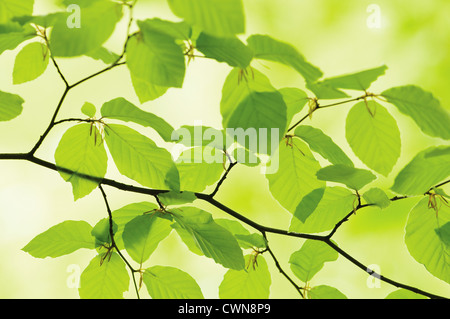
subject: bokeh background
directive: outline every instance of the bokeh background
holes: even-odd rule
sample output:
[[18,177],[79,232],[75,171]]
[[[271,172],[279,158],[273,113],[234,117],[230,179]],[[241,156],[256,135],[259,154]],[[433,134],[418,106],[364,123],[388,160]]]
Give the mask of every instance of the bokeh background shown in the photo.
[[[354,72],[386,64],[389,69],[370,89],[374,94],[393,86],[414,84],[432,92],[446,109],[450,110],[449,76],[450,72],[450,2],[446,0],[421,1],[309,0],[244,0],[248,31],[241,39],[255,33],[266,34],[295,45],[310,62],[320,67],[327,77]],[[94,251],[80,250],[70,255],[54,259],[35,259],[21,250],[33,237],[63,220],[85,220],[93,225],[107,214],[99,191],[74,203],[70,183],[65,183],[57,173],[29,163],[0,161],[0,298],[79,298],[72,280],[95,255]],[[367,208],[362,210],[340,229],[335,238],[338,244],[361,262],[376,269],[389,278],[450,298],[450,287],[430,274],[410,256],[404,243],[404,229],[408,213],[418,199],[409,199],[393,203],[388,209]],[[0,124],[0,152],[27,152],[46,128],[64,87],[52,65],[38,80],[17,86],[12,85],[13,60],[19,49],[5,52],[0,58],[0,90],[21,95],[26,100],[23,113],[18,119]],[[221,128],[221,119],[219,109],[222,85],[230,69],[227,64],[197,58],[189,67],[183,89],[172,89],[160,99],[140,106],[164,118],[176,128],[200,120],[206,125]],[[218,195],[218,200],[248,217],[267,225],[287,229],[291,216],[269,195],[267,181],[257,168],[235,167]],[[157,249],[146,264],[178,267],[195,277],[206,298],[218,298],[218,287],[226,270],[209,259],[191,254],[173,232]],[[131,85],[127,68],[121,66],[80,86],[70,93],[60,113],[60,118],[81,116],[80,107],[88,100],[99,108],[104,102],[122,96],[139,105]],[[328,263],[311,281],[310,286],[326,284],[337,288],[350,298],[383,298],[397,288],[381,282],[379,286],[365,273],[340,256],[336,262]],[[446,142],[424,136],[410,119],[399,113],[393,106],[386,106],[398,121],[402,137],[402,154],[393,171],[387,178],[380,176],[373,186],[389,188],[398,172],[419,150]],[[352,153],[345,140],[344,125],[351,104],[316,112],[310,124],[319,127],[332,137],[351,157],[359,168],[364,166]],[[304,82],[295,71],[278,64],[267,62],[254,62],[253,66],[267,75],[275,87],[304,87]],[[88,58],[58,60],[65,75],[71,83],[104,67],[102,63]],[[139,0],[134,14],[137,19],[157,17],[176,21],[165,0]],[[288,262],[290,254],[301,247],[302,241],[269,234],[270,244],[283,268],[291,275]],[[277,270],[270,256],[265,256],[272,273],[271,298],[298,298],[297,292]],[[53,162],[54,151],[62,134],[69,127],[60,125],[50,135],[36,155]],[[130,203],[154,199],[139,195],[129,194],[106,188],[113,210]],[[105,46],[119,53],[123,45],[125,25],[124,20]],[[59,10],[53,0],[35,0],[35,15]],[[369,28],[367,21],[371,15],[367,10],[370,5],[377,5],[381,14],[381,28]],[[110,164],[107,177],[131,183]],[[197,206],[213,213],[216,218],[227,218],[223,213],[206,204],[195,202]],[[135,298],[132,287],[124,297]],[[153,131],[142,131],[152,137]],[[141,291],[143,297],[147,296],[144,287]],[[155,141],[162,146],[161,142],[155,135]]]

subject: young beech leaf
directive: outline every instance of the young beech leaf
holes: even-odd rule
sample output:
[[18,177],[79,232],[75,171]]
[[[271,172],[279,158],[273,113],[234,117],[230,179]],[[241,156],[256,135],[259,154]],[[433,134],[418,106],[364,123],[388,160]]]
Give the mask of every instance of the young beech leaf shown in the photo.
[[257,233],[252,233],[252,234],[237,221],[226,219],[216,219],[215,222],[229,231],[235,236],[239,244],[243,249],[260,248],[266,248],[267,244],[266,241],[262,235]]
[[87,267],[85,268],[80,277],[80,282],[79,295],[81,299],[123,299],[123,293],[129,289],[129,284],[130,278],[125,263],[117,253],[112,252],[110,256],[98,255],[92,259]]
[[[203,210],[193,207],[182,207],[179,212],[173,213],[176,224],[172,226],[178,231],[179,227],[184,230],[184,236],[188,235],[194,240],[189,243],[191,244],[194,242],[197,247],[206,257],[213,258],[215,262],[220,264],[224,267],[239,270],[244,269],[244,260],[242,251],[233,235],[229,231],[215,223],[211,215]],[[184,239],[183,235],[181,238]]]
[[219,297],[222,299],[267,299],[270,295],[270,287],[272,282],[271,277],[266,260],[263,255],[246,255],[245,257],[246,269],[240,270],[235,270],[231,269],[227,271],[219,287]]
[[325,182],[318,180],[315,174],[320,169],[320,165],[306,145],[306,144],[297,138],[293,138],[287,145],[285,141],[281,142],[276,153],[272,157],[269,167],[273,166],[277,168],[275,172],[266,173],[266,177],[269,183],[269,188],[272,195],[285,209],[292,213],[294,213],[298,205],[303,197],[315,189],[320,188],[325,186]]
[[419,127],[424,133],[433,137],[438,137],[446,140],[450,140],[450,113],[441,106],[439,101],[430,93],[416,86],[408,85],[409,86],[395,87],[381,93],[381,95],[398,108],[400,112],[412,118]]
[[81,248],[94,249],[95,247],[95,238],[91,235],[92,227],[91,225],[84,221],[65,221],[50,228],[44,232],[38,235],[27,244],[22,250],[36,258],[57,257],[69,254]]
[[295,135],[299,137],[303,140],[308,143],[312,151],[316,152],[333,164],[341,164],[353,167],[354,165],[353,163],[337,144],[336,145],[332,139],[321,131],[320,129],[305,125],[301,125],[295,129]]
[[43,44],[39,42],[32,42],[24,47],[18,54],[15,60],[13,72],[13,84],[19,84],[34,80],[44,73],[48,65],[49,61],[49,55],[48,48]]
[[402,300],[409,299],[428,299],[428,298],[424,296],[413,292],[409,290],[403,289],[397,289],[386,296],[385,299],[404,299]]
[[359,90],[364,91],[368,89],[373,82],[377,80],[380,76],[384,75],[387,68],[386,64],[376,68],[375,68],[351,74],[333,77],[325,79],[322,81],[318,82],[318,84],[327,86],[335,88],[347,89],[352,90]]
[[347,299],[347,297],[341,292],[336,288],[326,285],[320,285],[314,287],[309,290],[308,295],[309,299]]
[[339,254],[325,243],[318,241],[306,240],[300,249],[292,254],[289,260],[293,272],[302,282],[309,282],[317,272],[321,270],[326,262],[337,260]]
[[[450,246],[444,244],[441,238],[436,231],[441,226],[443,226],[450,222],[450,208],[444,203],[438,203],[435,209],[429,205],[429,197],[427,196],[419,201],[410,212],[408,218],[405,230],[405,242],[409,252],[416,261],[424,265],[429,272],[436,277],[450,284]],[[436,201],[441,201],[442,199],[437,198]]]
[[80,124],[70,128],[66,131],[61,139],[55,152],[55,159],[58,170],[62,178],[66,181],[72,184],[74,199],[76,200],[90,194],[98,185],[105,175],[107,170],[107,156],[106,151],[102,142],[102,138],[97,129],[89,124]]
[[13,0],[2,0],[0,3],[0,22],[1,24],[9,22],[13,17],[29,15],[33,13],[34,0],[23,0],[19,1]]
[[400,172],[395,179],[394,185],[390,188],[394,191],[400,194],[409,195],[418,195],[423,194],[436,184],[446,179],[450,174],[450,146],[439,146],[435,147],[431,147],[418,153]]
[[93,52],[99,49],[109,38],[112,34],[116,25],[122,18],[122,5],[109,1],[90,1],[88,5],[82,5],[80,12],[80,23],[79,27],[71,25],[69,22],[73,13],[69,12],[57,16],[50,37],[50,48],[54,57],[70,57],[79,56]]
[[114,124],[109,124],[105,128],[105,138],[108,148],[119,171],[124,175],[147,187],[171,190],[179,190],[179,175],[170,153],[166,149],[158,147],[154,142],[145,136],[126,126]]
[[390,205],[390,201],[391,202],[389,198],[383,190],[375,187],[370,189],[366,192],[363,195],[363,197],[367,203],[373,205],[377,206],[382,209],[386,208]]
[[214,59],[220,62],[224,62],[233,67],[237,67],[244,69],[248,67],[253,57],[253,52],[240,40],[236,37],[220,38],[209,35],[205,33],[201,33],[196,42],[195,48],[199,51],[203,53],[206,57]]
[[[104,218],[97,222],[97,223],[93,228],[91,232],[91,235],[95,237],[96,248],[97,247],[101,246],[104,244],[109,244],[112,242],[111,238],[111,234],[110,232],[111,226],[109,218]],[[118,228],[117,224],[113,221],[113,236],[117,232]]]
[[0,24],[0,55],[7,50],[13,50],[25,41],[35,37],[37,32],[30,26],[22,26],[17,23],[8,22],[4,24]]
[[86,102],[85,102],[82,107],[81,110],[82,113],[90,118],[96,117],[95,116],[96,112],[96,108],[92,103]]
[[289,44],[280,41],[266,35],[252,35],[247,40],[248,45],[254,52],[254,57],[258,59],[262,59],[281,63],[290,66],[302,75],[307,82],[314,82],[323,75],[320,69],[306,61],[304,57],[298,52],[296,48]]
[[245,18],[242,0],[229,0],[225,1],[221,0],[168,0],[169,5],[173,13],[190,24],[199,28],[208,34],[219,37],[228,37],[243,33],[245,32]]
[[130,102],[123,98],[119,97],[103,104],[101,111],[102,117],[105,118],[115,119],[127,122],[133,122],[144,126],[153,128],[166,142],[170,142],[174,128],[163,119],[152,113],[146,112],[142,110]]
[[147,268],[143,274],[143,281],[147,288],[149,295],[154,299],[204,299],[201,289],[195,280],[187,273],[179,269],[173,267],[153,266],[154,267]]
[[148,213],[134,218],[125,225],[122,236],[125,248],[132,259],[138,263],[141,264],[145,262],[155,250],[160,242],[168,236],[172,230],[170,226],[171,222],[169,220],[159,217],[157,213]]
[[298,219],[303,223],[305,223],[307,218],[314,212],[322,199],[325,192],[325,188],[319,188],[312,191],[308,194],[304,196],[294,212],[294,216]]
[[0,91],[0,121],[9,121],[17,117],[22,113],[24,100],[20,96],[13,94],[5,92]]
[[303,91],[297,88],[293,88],[287,87],[289,88],[283,88],[279,90],[282,95],[286,105],[287,109],[287,124],[290,124],[295,115],[301,112],[304,107],[308,101],[307,94]]
[[327,181],[345,184],[348,187],[355,190],[359,190],[369,183],[376,179],[376,176],[368,170],[360,169],[340,164],[328,166],[319,170],[316,175],[319,180]]
[[359,157],[367,166],[375,171],[387,176],[391,171],[400,156],[401,144],[400,132],[397,125],[396,121],[383,106],[373,100],[360,102],[353,106],[349,112],[346,121],[346,138],[355,155]]

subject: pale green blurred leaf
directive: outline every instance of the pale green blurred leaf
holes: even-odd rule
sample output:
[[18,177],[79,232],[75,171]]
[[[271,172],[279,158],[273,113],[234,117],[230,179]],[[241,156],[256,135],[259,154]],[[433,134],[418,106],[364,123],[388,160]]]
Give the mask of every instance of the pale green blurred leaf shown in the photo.
[[345,184],[348,187],[355,190],[359,190],[369,183],[376,179],[376,176],[368,170],[360,169],[340,164],[328,166],[319,170],[316,175],[319,180],[327,181]]
[[48,48],[43,44],[39,42],[33,42],[23,47],[16,57],[14,65],[13,74],[13,84],[21,84],[30,81],[34,80],[43,74],[47,68],[49,61],[49,55]]
[[6,23],[10,21],[14,17],[22,16],[27,15],[32,15],[33,12],[34,0],[19,0],[21,1],[13,0],[0,0],[0,24]]
[[0,121],[9,121],[17,117],[22,113],[24,100],[18,95],[0,91]]
[[385,299],[428,299],[428,298],[424,296],[405,289],[399,289],[392,292],[385,297]]
[[382,209],[386,208],[390,205],[390,201],[391,202],[389,198],[383,190],[375,187],[370,189],[363,194],[363,197],[367,204],[375,205],[381,208]]
[[347,297],[341,292],[336,288],[330,286],[324,285],[314,286],[308,293],[309,299],[347,299]]

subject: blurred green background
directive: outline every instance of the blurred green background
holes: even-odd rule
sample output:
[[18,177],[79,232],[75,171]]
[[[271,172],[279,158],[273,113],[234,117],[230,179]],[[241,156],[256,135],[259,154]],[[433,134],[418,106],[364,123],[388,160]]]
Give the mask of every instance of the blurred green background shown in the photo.
[[[449,73],[450,2],[446,0],[421,1],[307,0],[244,0],[248,31],[242,38],[254,33],[265,34],[295,45],[309,61],[322,69],[326,77],[363,70],[385,64],[390,68],[369,90],[376,93],[393,86],[414,84],[432,92],[446,109],[450,110]],[[53,259],[36,259],[20,250],[37,234],[64,220],[86,220],[93,225],[107,214],[99,191],[74,203],[70,184],[64,182],[57,173],[29,163],[1,161],[0,166],[0,298],[78,298],[77,289],[73,287],[72,280],[94,256],[94,251],[80,250],[71,255]],[[338,244],[357,259],[388,277],[433,293],[450,297],[450,286],[431,275],[410,256],[404,243],[404,228],[409,210],[418,200],[409,199],[393,203],[388,209],[367,208],[362,210],[340,229],[334,238]],[[46,128],[64,87],[52,65],[39,80],[13,87],[11,74],[18,49],[4,53],[0,58],[0,88],[4,91],[18,94],[25,99],[23,115],[0,126],[0,152],[27,152]],[[183,89],[172,89],[160,99],[140,106],[164,118],[176,128],[200,120],[206,125],[221,128],[219,106],[222,86],[230,67],[207,59],[197,59],[189,65]],[[218,195],[218,200],[259,223],[287,229],[291,216],[269,195],[267,181],[257,168],[235,167]],[[198,282],[206,298],[218,298],[218,287],[226,270],[209,259],[191,254],[173,232],[158,248],[148,261],[148,265],[165,265],[178,267],[192,275]],[[81,116],[80,109],[83,103],[88,101],[100,107],[104,102],[122,96],[138,105],[126,66],[117,68],[78,87],[71,92],[60,114],[60,118]],[[335,262],[329,263],[312,279],[311,286],[325,284],[336,287],[350,298],[383,298],[396,288],[384,283],[374,284],[372,278],[341,257]],[[419,151],[433,145],[443,144],[444,141],[424,136],[410,119],[400,114],[393,106],[386,106],[398,121],[402,137],[402,155],[388,178],[380,176],[374,186],[390,187],[396,174]],[[319,111],[306,123],[319,127],[333,138],[351,157],[359,168],[364,166],[352,153],[344,137],[345,118],[351,104]],[[297,73],[284,66],[268,62],[254,62],[253,66],[268,76],[275,87],[304,87],[304,83]],[[102,63],[86,58],[58,60],[64,74],[71,83],[104,67]],[[165,0],[139,0],[135,10],[135,18],[158,17],[176,21]],[[283,268],[291,274],[288,262],[290,254],[301,247],[302,241],[269,234],[270,244]],[[270,257],[265,255],[272,273],[271,298],[298,298],[297,292],[278,271]],[[113,210],[130,203],[154,199],[134,194],[129,194],[106,188]],[[61,135],[68,126],[60,125],[51,133],[36,156],[53,161],[53,154]],[[125,20],[105,46],[117,52],[121,50],[125,36]],[[44,14],[58,9],[51,0],[36,0],[35,14]],[[367,22],[373,13],[366,11],[371,4],[380,9],[381,28],[370,28]],[[108,177],[132,183],[116,171],[110,159]],[[204,203],[194,203],[219,218],[228,217]],[[134,298],[134,290],[130,289],[124,296]],[[155,135],[155,141],[162,146],[161,141]],[[144,132],[153,138],[151,130]],[[142,296],[148,296],[143,287]]]

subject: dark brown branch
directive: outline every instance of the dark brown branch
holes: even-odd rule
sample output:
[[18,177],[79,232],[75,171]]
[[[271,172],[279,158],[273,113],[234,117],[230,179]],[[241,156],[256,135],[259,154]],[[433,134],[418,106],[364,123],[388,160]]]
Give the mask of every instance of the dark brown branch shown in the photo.
[[209,195],[212,197],[214,197],[219,190],[221,186],[227,177],[232,168],[238,163],[236,162],[231,162],[229,165],[229,166],[225,172],[222,177],[218,182],[215,188],[211,194]]

